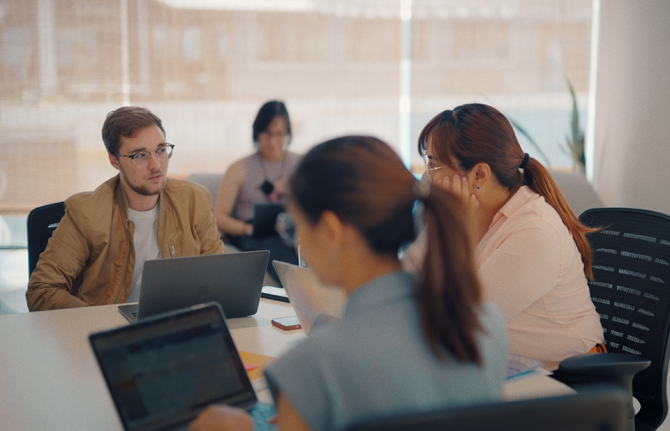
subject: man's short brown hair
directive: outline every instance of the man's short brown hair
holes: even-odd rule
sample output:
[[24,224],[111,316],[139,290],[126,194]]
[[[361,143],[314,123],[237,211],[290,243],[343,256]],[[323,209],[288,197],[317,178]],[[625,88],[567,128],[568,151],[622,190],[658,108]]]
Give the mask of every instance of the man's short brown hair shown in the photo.
[[114,155],[118,153],[121,137],[131,138],[137,131],[154,125],[158,126],[165,135],[161,120],[149,110],[145,108],[134,106],[124,106],[108,113],[102,128],[102,138],[106,148],[109,153]]

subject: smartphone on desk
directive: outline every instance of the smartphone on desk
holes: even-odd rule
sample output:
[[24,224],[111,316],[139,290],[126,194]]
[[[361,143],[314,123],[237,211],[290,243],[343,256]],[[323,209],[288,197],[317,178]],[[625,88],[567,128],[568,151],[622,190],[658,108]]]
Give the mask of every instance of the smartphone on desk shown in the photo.
[[285,317],[272,319],[272,325],[278,328],[286,331],[298,329],[302,328],[298,319],[297,316],[288,316],[290,317]]

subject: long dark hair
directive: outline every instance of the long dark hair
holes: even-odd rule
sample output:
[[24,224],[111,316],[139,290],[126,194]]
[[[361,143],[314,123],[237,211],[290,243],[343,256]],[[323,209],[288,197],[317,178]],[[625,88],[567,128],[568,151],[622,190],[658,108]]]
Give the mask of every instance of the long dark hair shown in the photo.
[[288,111],[284,103],[276,100],[272,100],[263,104],[259,110],[252,126],[252,135],[253,141],[256,146],[258,145],[258,135],[266,130],[269,125],[274,119],[274,118],[279,116],[285,118],[289,137],[289,143],[292,136],[291,128],[291,124]]
[[588,278],[592,278],[590,247],[585,234],[595,230],[581,224],[544,166],[530,156],[522,172],[519,168],[526,157],[507,118],[493,107],[482,104],[467,104],[443,112],[434,117],[424,128],[419,136],[418,147],[420,153],[425,152],[430,138],[435,156],[440,162],[447,163],[457,162],[464,171],[468,172],[478,163],[487,163],[497,180],[502,186],[512,189],[526,185],[539,194],[555,209],[570,232],[580,252],[584,266],[584,273]]
[[473,263],[470,244],[462,217],[463,210],[459,201],[448,192],[435,188],[423,187],[405,167],[395,152],[387,145],[374,137],[348,136],[331,140],[318,145],[306,154],[289,181],[293,202],[306,216],[310,223],[317,223],[324,211],[332,211],[344,222],[358,229],[374,251],[382,255],[397,255],[400,247],[415,239],[413,208],[416,201],[421,200],[425,207],[428,241],[428,253],[419,277],[417,296],[424,330],[429,344],[437,356],[441,357],[439,346],[443,347],[460,361],[481,363],[481,357],[476,344],[475,335],[481,328],[477,315],[481,294]]

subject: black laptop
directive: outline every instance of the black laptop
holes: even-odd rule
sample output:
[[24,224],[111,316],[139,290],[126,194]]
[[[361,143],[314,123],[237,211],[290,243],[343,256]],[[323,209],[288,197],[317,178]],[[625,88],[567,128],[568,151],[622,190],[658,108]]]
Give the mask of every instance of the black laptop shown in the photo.
[[254,215],[252,223],[253,225],[253,237],[260,238],[274,234],[276,231],[275,227],[277,216],[284,211],[284,205],[273,203],[260,203],[254,205]]
[[257,311],[269,256],[269,250],[173,258],[145,261],[143,269],[139,303],[119,305],[119,311],[131,322],[157,314],[205,302],[218,302],[223,308],[226,318],[236,318],[255,314]]
[[207,303],[155,316],[130,325],[90,335],[89,339],[122,423],[126,431],[186,430],[190,422],[207,406],[214,403],[222,403],[246,409],[250,412],[256,424],[256,430],[272,430],[276,427],[266,422],[276,413],[273,406],[259,402],[239,356],[218,304]]

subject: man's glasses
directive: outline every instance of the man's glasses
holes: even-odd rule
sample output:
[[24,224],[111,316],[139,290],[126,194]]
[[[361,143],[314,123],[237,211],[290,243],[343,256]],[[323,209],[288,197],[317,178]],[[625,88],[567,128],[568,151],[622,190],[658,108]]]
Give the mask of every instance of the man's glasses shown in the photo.
[[[144,151],[129,155],[125,155],[117,153],[114,155],[118,156],[130,158],[132,160],[136,167],[141,168],[148,166],[152,157],[152,153]],[[159,147],[153,154],[160,163],[164,163],[171,158],[173,152],[174,144],[166,144]]]

